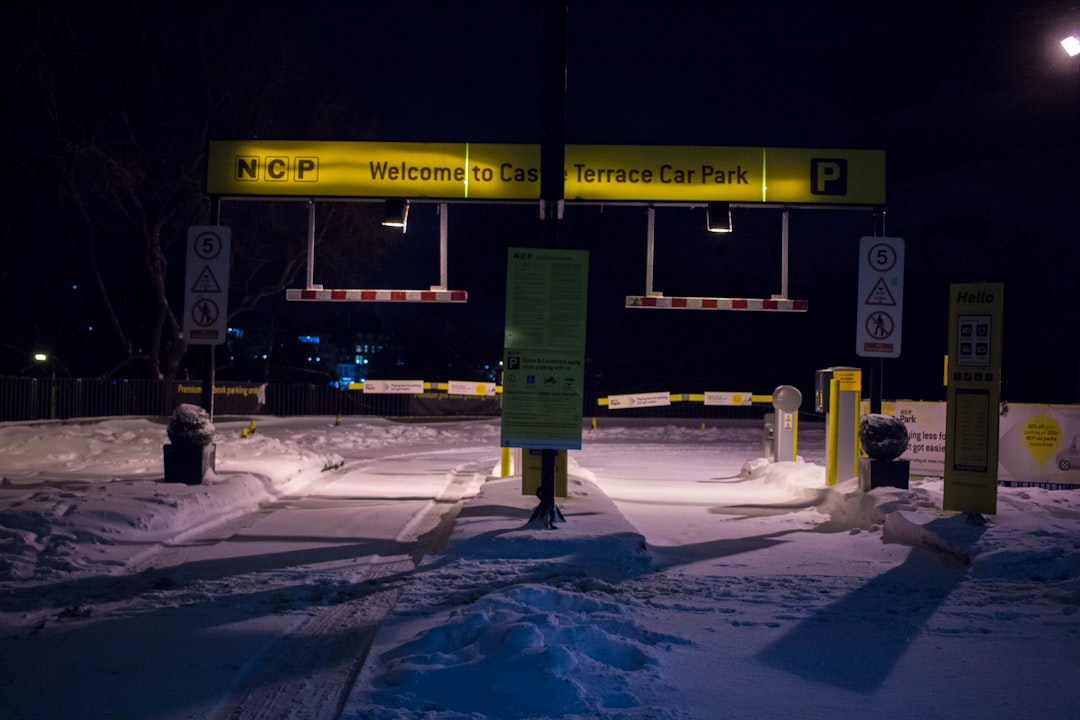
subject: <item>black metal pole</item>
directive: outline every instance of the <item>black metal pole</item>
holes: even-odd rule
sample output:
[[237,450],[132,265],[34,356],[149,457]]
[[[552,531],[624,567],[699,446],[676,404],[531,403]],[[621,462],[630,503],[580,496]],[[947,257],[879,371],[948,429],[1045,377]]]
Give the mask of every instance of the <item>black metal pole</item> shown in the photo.
[[[212,420],[214,416],[214,387],[216,380],[216,360],[215,345],[206,345],[206,351],[204,355],[202,384],[201,391],[201,406],[205,409]],[[215,225],[220,225],[220,198],[216,196],[211,196],[209,208],[210,222]]]
[[[869,381],[870,398],[870,414],[881,414],[883,391],[883,381],[884,365],[883,358],[878,357],[871,360],[871,369]],[[874,237],[884,237],[885,206],[875,207],[873,214],[874,226]]]
[[875,358],[871,360],[871,367],[869,380],[870,400],[870,413],[875,414],[881,414],[882,396],[882,384],[883,362],[883,358]]
[[201,392],[201,406],[207,411],[212,421],[214,412],[214,397],[213,393],[215,378],[215,345],[205,345],[206,349],[203,360],[203,374]]
[[[541,202],[544,246],[555,249],[559,244],[559,218],[564,192],[566,80],[566,27],[567,5],[565,0],[546,0],[543,9],[542,27],[541,168]],[[538,511],[545,515],[547,527],[553,528],[558,512],[555,502],[556,449],[546,448],[541,450],[541,484],[538,494],[539,504]]]
[[546,0],[543,10],[542,37],[542,56],[541,201],[543,205],[544,241],[548,247],[557,247],[559,239],[559,207],[564,197],[566,88],[566,24],[567,8],[565,0]]

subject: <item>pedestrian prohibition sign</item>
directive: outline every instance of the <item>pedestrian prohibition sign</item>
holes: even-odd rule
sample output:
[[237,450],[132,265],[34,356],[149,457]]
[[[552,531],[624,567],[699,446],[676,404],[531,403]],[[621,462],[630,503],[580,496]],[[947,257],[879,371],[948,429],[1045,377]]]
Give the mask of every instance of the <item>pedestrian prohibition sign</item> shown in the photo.
[[901,349],[901,331],[903,288],[904,245],[903,238],[863,237],[860,241],[860,257],[858,287],[858,319],[856,333],[856,354],[866,357],[899,357]]
[[220,344],[225,342],[227,333],[227,308],[231,229],[223,226],[191,226],[188,233],[188,249],[185,282],[185,297],[183,323],[185,340],[189,344]]

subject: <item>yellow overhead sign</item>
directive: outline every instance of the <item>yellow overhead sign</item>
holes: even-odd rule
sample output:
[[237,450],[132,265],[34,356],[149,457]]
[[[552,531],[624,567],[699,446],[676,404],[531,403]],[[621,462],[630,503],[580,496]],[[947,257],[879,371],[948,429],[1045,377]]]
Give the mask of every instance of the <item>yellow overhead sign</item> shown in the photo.
[[885,152],[878,150],[857,150],[781,148],[764,150],[763,166],[765,174],[762,201],[776,203],[806,203],[872,205],[885,205]]
[[603,145],[572,145],[565,148],[566,175],[564,193],[566,199],[626,201],[693,201],[762,202],[763,150],[759,148],[615,146]]
[[540,146],[449,143],[404,143],[240,140],[211,142],[209,146],[207,188],[211,195],[270,195],[328,197],[422,197],[456,199],[531,199],[540,197]]
[[[524,200],[540,198],[540,146],[527,144],[411,143],[240,140],[210,142],[206,190],[212,195],[251,195],[325,197],[396,197],[445,199]],[[568,201],[631,202],[709,202],[877,205],[885,203],[885,152],[870,150],[661,146],[570,145],[565,147],[564,196]]]

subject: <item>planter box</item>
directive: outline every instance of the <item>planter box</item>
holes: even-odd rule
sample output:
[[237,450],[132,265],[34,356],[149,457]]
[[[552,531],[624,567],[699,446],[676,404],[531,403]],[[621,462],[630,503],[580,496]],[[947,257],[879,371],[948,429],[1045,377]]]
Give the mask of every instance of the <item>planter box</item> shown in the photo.
[[201,484],[205,478],[207,471],[215,468],[216,450],[216,445],[212,443],[208,445],[192,447],[170,444],[163,445],[165,482],[180,483],[191,485]]
[[863,457],[859,459],[858,474],[860,490],[867,491],[877,487],[893,487],[905,489],[909,489],[910,461],[906,460],[879,460]]

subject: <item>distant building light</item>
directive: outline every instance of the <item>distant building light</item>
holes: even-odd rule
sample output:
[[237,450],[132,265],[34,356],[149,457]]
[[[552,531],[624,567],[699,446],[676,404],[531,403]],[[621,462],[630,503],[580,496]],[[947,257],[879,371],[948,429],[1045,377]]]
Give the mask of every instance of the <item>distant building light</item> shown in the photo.
[[321,341],[320,336],[302,335],[298,337],[298,341],[302,343],[319,344]]
[[230,327],[227,330],[227,336],[235,338],[241,338],[245,335],[243,329]]
[[94,328],[91,324],[87,329],[89,333],[90,332],[93,332]]

